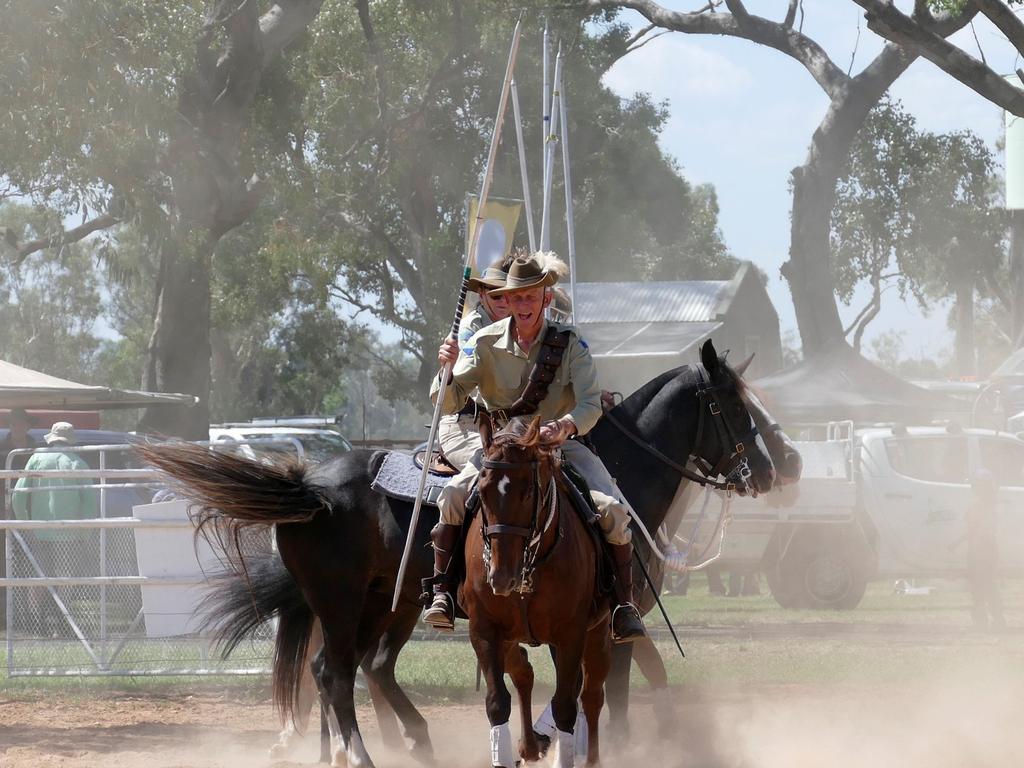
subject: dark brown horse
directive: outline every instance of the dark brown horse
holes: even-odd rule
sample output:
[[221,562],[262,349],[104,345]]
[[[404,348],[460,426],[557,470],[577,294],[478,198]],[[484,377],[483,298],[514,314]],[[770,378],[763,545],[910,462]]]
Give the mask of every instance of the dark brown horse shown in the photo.
[[469,634],[487,685],[486,708],[491,727],[492,766],[515,768],[509,724],[511,697],[503,679],[508,672],[519,694],[522,733],[519,754],[529,762],[539,758],[539,746],[532,727],[531,706],[532,672],[520,643],[545,644],[554,650],[556,684],[551,706],[557,729],[557,767],[572,768],[576,746],[577,696],[582,701],[589,744],[586,763],[595,764],[599,758],[598,720],[603,704],[603,687],[610,663],[609,609],[606,600],[598,597],[596,547],[582,520],[573,508],[558,463],[558,453],[539,442],[540,424],[536,419],[528,426],[516,419],[491,439],[487,425],[482,430],[484,453],[478,486],[479,509],[469,528],[465,545],[466,575],[459,599],[469,618]]

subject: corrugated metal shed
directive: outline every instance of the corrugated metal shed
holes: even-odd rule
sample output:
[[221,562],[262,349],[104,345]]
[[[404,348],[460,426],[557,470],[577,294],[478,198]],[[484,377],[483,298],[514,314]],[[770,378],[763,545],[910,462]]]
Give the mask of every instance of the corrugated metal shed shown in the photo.
[[596,357],[633,357],[644,356],[681,355],[699,342],[707,338],[723,324],[716,322],[646,322],[618,323],[609,322],[605,323],[583,323],[579,325],[582,336],[589,346],[592,355]]
[[594,323],[711,322],[726,309],[721,306],[729,294],[730,281],[676,281],[672,282],[633,282],[603,283],[581,282],[576,284],[576,306],[575,323],[580,324]]

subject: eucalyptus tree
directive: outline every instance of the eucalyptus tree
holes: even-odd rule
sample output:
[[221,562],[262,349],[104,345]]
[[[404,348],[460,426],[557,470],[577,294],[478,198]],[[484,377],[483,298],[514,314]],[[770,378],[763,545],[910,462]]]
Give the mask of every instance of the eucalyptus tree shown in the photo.
[[[417,358],[418,394],[432,371],[432,350],[449,320],[463,241],[465,194],[476,187],[514,17],[499,0],[336,2],[250,0],[58,3],[18,0],[0,31],[0,90],[9,114],[0,124],[0,163],[7,194],[49,211],[50,229],[25,238],[11,232],[1,250],[14,265],[40,250],[89,239],[125,264],[133,259],[140,279],[114,291],[120,304],[115,324],[127,343],[102,349],[120,378],[141,345],[147,347],[144,387],[198,394],[203,404],[191,412],[147,412],[143,428],[195,437],[205,434],[211,401],[219,413],[229,412],[233,400],[285,407],[287,402],[241,388],[279,376],[296,383],[283,351],[310,360],[319,341],[323,360],[344,363],[335,353],[360,334],[327,312],[357,314],[401,329],[404,348]],[[583,277],[721,276],[734,266],[717,229],[717,205],[711,188],[693,188],[656,144],[667,111],[642,97],[622,102],[600,84],[602,73],[628,48],[629,34],[622,25],[586,26],[590,13],[574,12],[551,19],[565,46],[572,121],[580,258]],[[518,77],[525,104],[539,104],[539,24],[534,24],[533,61],[525,54]],[[495,192],[516,197],[519,185],[515,153],[509,141],[502,150]],[[531,168],[539,168],[538,110],[526,110]],[[401,366],[386,384],[389,396],[407,394],[412,383]],[[313,399],[321,386],[300,388]]]
[[[595,10],[630,8],[642,14],[650,24],[644,32],[659,28],[689,34],[707,34],[741,38],[773,49],[802,65],[830,100],[826,114],[812,135],[805,162],[791,171],[793,195],[790,254],[781,271],[789,283],[805,357],[844,340],[844,330],[838,310],[829,255],[829,224],[836,193],[836,185],[855,136],[870,112],[891,85],[919,55],[919,51],[891,42],[857,74],[847,74],[796,21],[802,10],[800,0],[792,0],[780,5],[780,21],[751,13],[742,0],[712,0],[693,12],[672,11],[652,0],[580,0],[579,7]],[[942,40],[963,27],[977,14],[977,8],[968,3],[961,11],[933,13],[925,2],[916,2],[912,17],[922,33]]]
[[957,375],[973,375],[976,371],[975,314],[976,296],[1008,305],[1008,292],[1003,288],[1007,268],[1003,234],[1005,218],[998,205],[996,162],[983,140],[967,131],[938,134],[918,130],[914,118],[898,103],[885,98],[871,113],[852,145],[850,156],[840,177],[831,223],[832,259],[838,297],[849,303],[858,284],[868,283],[871,297],[847,329],[858,351],[865,329],[881,309],[883,292],[893,286],[928,309],[934,300],[954,298],[955,362]]
[[59,222],[76,216],[82,222],[68,229],[62,225],[30,241],[8,242],[15,261],[47,247],[65,245],[129,221],[141,228],[160,257],[144,385],[150,389],[198,394],[202,403],[194,409],[154,409],[146,413],[143,428],[191,437],[204,437],[208,420],[211,263],[223,237],[246,221],[261,202],[268,165],[274,162],[264,131],[254,130],[253,109],[265,103],[260,92],[264,79],[317,16],[323,0],[262,3],[252,0],[123,3],[118,0],[58,3],[17,0],[9,6],[0,34],[0,93],[8,114],[0,124],[0,159],[9,193],[55,212]]

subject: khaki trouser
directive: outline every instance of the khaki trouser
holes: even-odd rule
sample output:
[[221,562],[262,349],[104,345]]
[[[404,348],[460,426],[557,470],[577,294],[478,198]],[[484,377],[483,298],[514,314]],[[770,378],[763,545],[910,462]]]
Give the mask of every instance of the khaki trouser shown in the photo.
[[477,451],[481,450],[482,446],[479,429],[472,415],[456,415],[441,416],[438,431],[438,440],[445,457],[460,471],[470,460]]
[[[599,526],[607,541],[614,546],[631,543],[631,532],[629,528],[629,506],[600,459],[585,446],[571,439],[562,446],[563,459],[573,465],[586,481],[591,491],[591,497],[599,514]],[[465,504],[478,476],[479,451],[471,461],[467,461],[460,472],[450,480],[442,491],[438,500],[441,522],[451,525],[461,525],[465,517]]]

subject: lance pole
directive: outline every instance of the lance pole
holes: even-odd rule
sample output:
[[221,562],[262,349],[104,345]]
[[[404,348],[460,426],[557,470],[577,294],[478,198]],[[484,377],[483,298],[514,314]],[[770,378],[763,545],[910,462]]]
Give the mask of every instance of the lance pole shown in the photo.
[[524,210],[526,219],[529,245],[531,254],[537,250],[537,246],[532,215],[532,208],[531,197],[528,179],[527,160],[525,149],[517,85],[514,78],[511,83],[511,96],[516,133],[518,156],[523,190]]
[[551,123],[551,132],[547,138],[545,148],[545,167],[540,244],[540,250],[545,251],[550,250],[551,199],[553,183],[553,171],[555,154],[555,146],[559,138],[557,134],[558,122],[559,96],[561,84],[562,62],[561,48],[559,47],[554,68],[553,87],[550,111]]
[[576,296],[575,291],[576,283],[575,248],[574,215],[568,127],[567,104],[564,83],[559,89],[561,138],[561,147],[565,192],[568,261],[569,267],[571,312],[569,318],[570,322],[574,322],[576,303]]
[[[477,202],[476,216],[472,224],[472,232],[463,267],[462,283],[449,338],[456,340],[468,289],[468,283],[475,260],[484,221],[483,212],[489,194],[497,148],[500,142],[502,125],[508,102],[514,68],[519,46],[521,21],[517,21],[502,86],[498,109]],[[397,608],[424,498],[424,490],[438,428],[445,391],[450,380],[452,366],[446,363],[440,371],[440,386],[428,436],[426,456],[418,485],[416,497],[394,591],[392,606],[393,613]]]
[[541,92],[542,104],[542,140],[541,144],[542,164],[542,189],[546,188],[547,178],[547,163],[546,156],[547,140],[551,129],[550,112],[550,85],[549,74],[550,66],[549,61],[550,55],[549,50],[550,46],[548,21],[545,17],[542,51],[542,88]]

